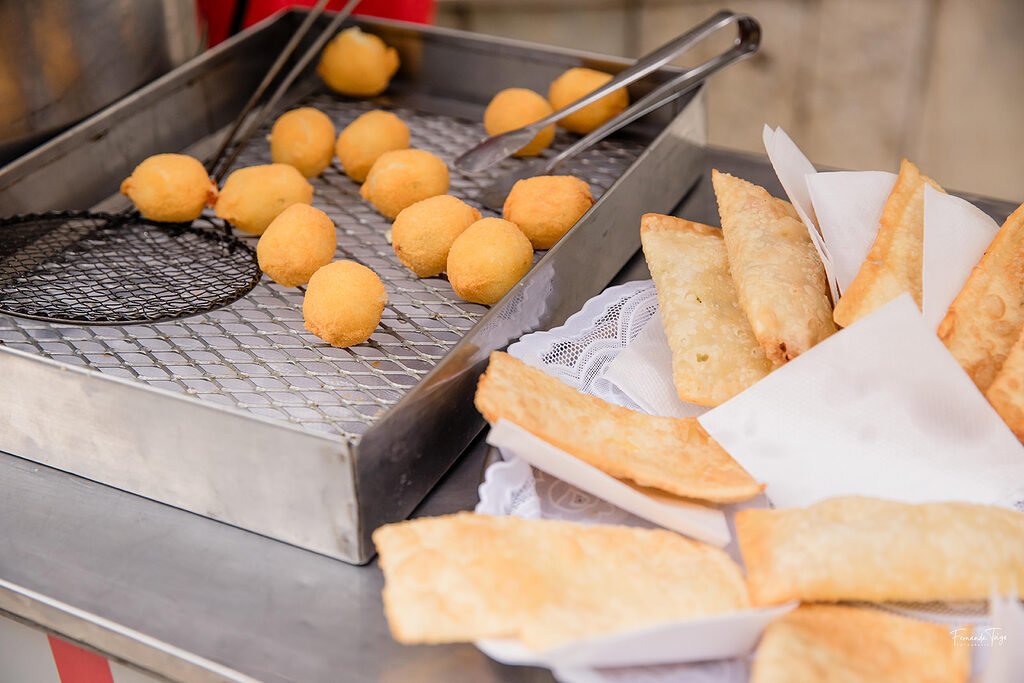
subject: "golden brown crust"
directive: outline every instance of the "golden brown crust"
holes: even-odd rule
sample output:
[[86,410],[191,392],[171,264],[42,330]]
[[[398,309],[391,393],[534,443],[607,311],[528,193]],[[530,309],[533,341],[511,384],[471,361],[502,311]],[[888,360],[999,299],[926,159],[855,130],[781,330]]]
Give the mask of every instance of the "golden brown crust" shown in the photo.
[[1009,353],[1000,370],[986,392],[987,399],[1018,438],[1024,442],[1024,334],[1022,334]]
[[672,354],[673,378],[679,397],[683,400],[707,406],[717,406],[765,376],[772,369],[740,305],[729,269],[727,251],[720,229],[660,214],[645,214],[641,220],[641,238],[645,257],[657,288],[660,317]]
[[848,289],[843,294],[835,309],[834,319],[841,326],[846,327],[903,293],[910,293],[921,307],[922,285],[924,203],[924,189],[927,184],[941,192],[945,192],[937,183],[922,174],[914,164],[905,159],[901,163],[899,175],[883,210],[877,235],[864,263]]
[[843,497],[826,500],[804,509],[739,511],[736,516],[737,537],[746,566],[752,601],[760,605],[781,603],[792,600],[817,601],[865,600],[870,601],[984,600],[992,589],[1007,590],[1024,585],[1024,513],[997,507],[963,503],[909,504],[862,497]]
[[517,638],[534,649],[552,647],[584,637],[629,629],[671,620],[731,612],[750,606],[739,568],[723,551],[664,530],[595,525],[460,513],[443,517],[425,518],[381,527],[373,535],[385,577],[384,608],[394,638],[402,643],[442,643],[506,637]]
[[754,659],[750,683],[819,683],[823,681],[840,681],[844,683],[964,683],[968,680],[970,664],[970,648],[956,642],[945,625],[926,623],[874,609],[826,605],[804,605],[772,622],[764,632]]
[[684,497],[721,503],[748,500],[764,489],[705,432],[695,418],[680,419],[650,416],[607,403],[596,397],[581,393],[556,379],[504,353],[491,353],[489,366],[480,380],[476,395],[476,407],[491,424],[506,419],[611,476],[626,479]]
[[951,305],[938,330],[940,338],[982,392],[986,391],[995,379],[1018,337],[1024,324],[1024,204],[1008,217]]
[[823,266],[804,224],[793,216],[793,207],[786,202],[771,196],[765,189],[743,180],[713,169],[712,178],[728,254],[730,271],[736,286],[739,302],[746,314],[755,336],[765,351],[767,358],[776,366],[796,357],[835,332],[828,286]]

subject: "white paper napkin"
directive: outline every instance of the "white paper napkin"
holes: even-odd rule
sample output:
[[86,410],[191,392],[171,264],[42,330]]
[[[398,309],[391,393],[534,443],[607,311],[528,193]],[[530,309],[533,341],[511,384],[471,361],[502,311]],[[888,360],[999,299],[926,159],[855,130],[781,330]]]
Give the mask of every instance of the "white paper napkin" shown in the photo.
[[636,486],[607,474],[556,447],[515,424],[505,420],[499,420],[488,433],[486,442],[524,460],[534,467],[637,516],[666,528],[719,547],[724,547],[730,542],[731,536],[725,514],[721,509],[688,501],[653,489]]
[[474,643],[488,656],[504,664],[538,666],[554,669],[622,667],[703,661],[736,657],[750,652],[769,622],[796,607],[796,602],[774,607],[744,610],[729,614],[671,622],[615,634],[584,639],[553,649],[539,652],[531,651],[516,640],[484,640]]
[[990,606],[991,624],[986,627],[979,627],[975,633],[977,646],[986,648],[988,656],[983,675],[981,679],[983,683],[1020,683],[1024,679],[1024,610],[1017,595],[1004,596],[992,595],[989,602]]
[[913,502],[957,500],[1006,506],[1024,505],[1024,449],[924,321],[909,295],[903,295],[778,369],[742,393],[698,418],[707,431],[758,480],[767,484],[767,497],[779,507],[805,506],[827,497],[856,494]]
[[700,415],[707,411],[706,407],[682,401],[679,397],[673,381],[671,353],[659,314],[655,314],[636,338],[607,365],[602,375],[604,379],[614,384],[645,412],[654,415],[683,418]]
[[865,172],[824,172],[807,176],[806,183],[832,263],[840,292],[845,291],[859,271],[877,234],[879,223],[885,203],[896,180],[896,174],[866,170]]
[[936,330],[954,299],[997,232],[999,227],[993,219],[972,204],[960,198],[937,191],[930,186],[925,186],[922,291],[922,312],[929,329]]
[[815,209],[809,194],[806,178],[817,173],[812,164],[782,128],[773,129],[765,125],[763,131],[763,140],[768,157],[789,199],[803,222],[824,266],[833,301],[838,301],[839,291],[828,244],[824,240],[820,231]]

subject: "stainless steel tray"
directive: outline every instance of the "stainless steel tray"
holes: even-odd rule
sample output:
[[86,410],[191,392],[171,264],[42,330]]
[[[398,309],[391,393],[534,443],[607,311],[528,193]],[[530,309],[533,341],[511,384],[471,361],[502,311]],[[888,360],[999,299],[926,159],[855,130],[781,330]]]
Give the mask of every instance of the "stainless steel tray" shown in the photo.
[[[488,353],[527,332],[560,323],[614,276],[639,246],[637,220],[644,211],[669,211],[696,179],[705,140],[704,104],[701,94],[651,116],[579,158],[565,169],[588,180],[601,199],[562,242],[546,254],[510,294],[492,309],[459,301],[443,278],[418,280],[399,264],[385,237],[390,224],[359,198],[358,187],[334,166],[315,182],[314,204],[329,213],[339,227],[339,255],[372,267],[386,283],[390,298],[381,326],[368,343],[349,349],[330,348],[304,330],[301,312],[302,291],[265,281],[241,301],[205,315],[150,326],[76,327],[0,316],[0,371],[8,397],[0,406],[0,449],[172,505],[351,562],[364,562],[373,555],[369,535],[380,524],[406,517],[483,427],[470,399]],[[153,152],[184,149],[204,156],[298,20],[297,12],[267,22],[134,95],[0,173],[0,214],[29,210],[122,205],[111,193],[139,159]],[[400,50],[403,68],[387,97],[370,102],[350,101],[326,92],[312,74],[295,88],[287,105],[309,104],[329,113],[338,128],[374,106],[394,109],[410,126],[413,144],[449,160],[482,137],[481,110],[496,89],[517,84],[540,90],[566,67],[582,63],[613,70],[623,67],[620,61],[436,29],[385,22],[361,22]],[[511,159],[491,173],[472,176],[452,172],[452,193],[471,202],[493,177],[519,162]],[[239,157],[238,166],[269,162],[267,144],[257,135]],[[555,150],[572,142],[564,132],[556,139]],[[658,80],[637,86],[636,96]]]

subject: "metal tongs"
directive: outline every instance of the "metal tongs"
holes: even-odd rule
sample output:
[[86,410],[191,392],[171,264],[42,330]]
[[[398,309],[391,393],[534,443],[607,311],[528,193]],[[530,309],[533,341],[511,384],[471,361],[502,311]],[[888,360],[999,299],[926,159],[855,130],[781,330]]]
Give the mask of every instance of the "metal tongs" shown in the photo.
[[737,24],[738,34],[730,48],[659,86],[618,115],[548,160],[530,163],[499,178],[482,192],[481,201],[488,208],[500,211],[513,184],[523,178],[550,173],[554,168],[623,127],[695,88],[713,73],[756,52],[760,47],[761,31],[759,23],[751,16],[723,10],[697,26],[643,57],[603,86],[564,108],[542,119],[516,130],[489,138],[456,159],[454,163],[458,169],[468,172],[478,172],[493,166],[530,142],[540,130],[589,105],[615,90],[628,85],[652,73],[721,29],[732,24]]

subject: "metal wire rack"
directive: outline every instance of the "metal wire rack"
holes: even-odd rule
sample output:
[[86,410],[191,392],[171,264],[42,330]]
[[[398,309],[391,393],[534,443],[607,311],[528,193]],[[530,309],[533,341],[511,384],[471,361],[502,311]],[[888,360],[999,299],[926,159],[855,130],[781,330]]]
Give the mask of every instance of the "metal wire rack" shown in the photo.
[[[44,357],[235,408],[318,432],[356,441],[380,415],[431,370],[488,309],[458,300],[444,278],[418,279],[398,262],[386,237],[391,224],[359,197],[359,188],[335,164],[314,180],[314,205],[326,212],[338,226],[338,258],[351,258],[373,269],[386,284],[389,300],[381,325],[367,343],[347,349],[332,348],[305,330],[302,317],[303,288],[284,288],[264,278],[247,296],[220,309],[185,319],[153,324],[100,327],[69,326],[0,315],[0,343]],[[446,115],[418,112],[402,106],[400,101],[390,108],[410,126],[412,145],[433,152],[448,162],[485,135],[480,123]],[[602,143],[568,163],[562,171],[586,179],[597,199],[644,150],[644,142],[615,137]],[[339,130],[357,116],[381,104],[341,99],[325,92],[316,92],[295,105],[316,107],[330,116]],[[469,176],[452,171],[451,193],[480,208],[475,198],[495,177],[523,162],[511,158],[485,174]],[[241,152],[235,167],[269,162],[269,149],[260,133]],[[573,137],[559,132],[551,154],[571,144]],[[257,238],[244,238],[254,248]]]

